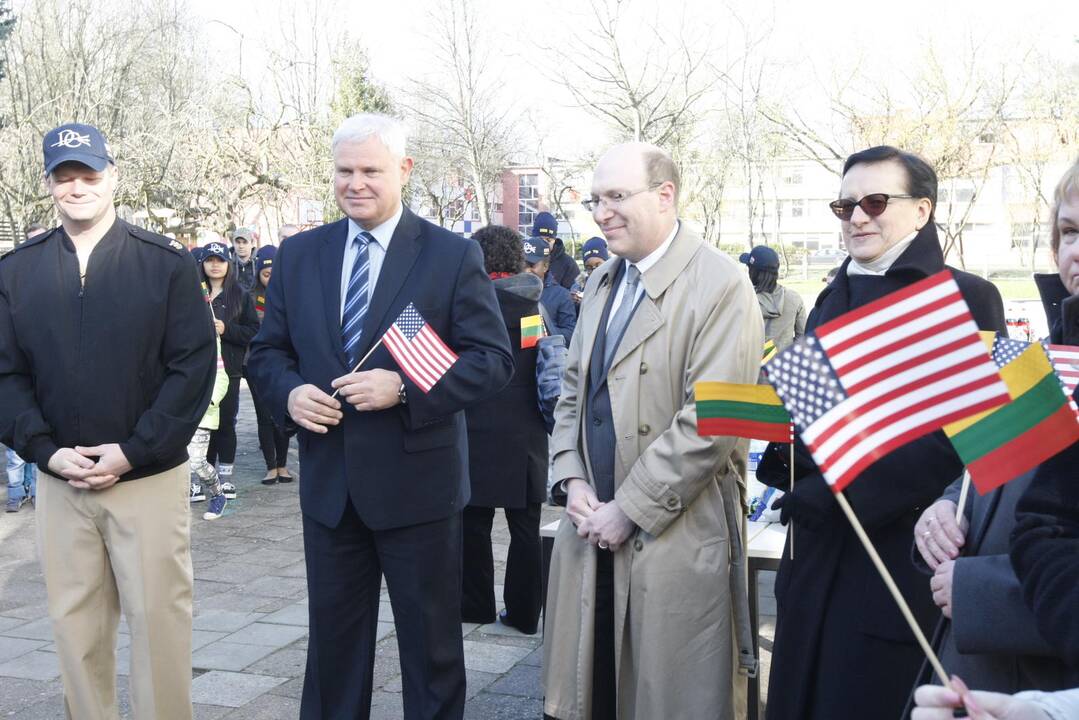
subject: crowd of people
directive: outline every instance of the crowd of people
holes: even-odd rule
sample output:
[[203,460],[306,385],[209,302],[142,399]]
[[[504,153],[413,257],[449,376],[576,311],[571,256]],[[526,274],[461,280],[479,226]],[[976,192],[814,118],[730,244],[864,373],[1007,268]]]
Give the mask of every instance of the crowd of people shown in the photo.
[[[263,244],[250,228],[194,249],[122,221],[113,206],[118,167],[97,129],[76,123],[53,129],[43,139],[44,174],[61,225],[36,228],[0,265],[0,438],[8,447],[8,511],[35,499],[38,539],[69,718],[116,718],[115,636],[122,606],[132,634],[131,703],[135,718],[190,718],[192,580],[189,502],[208,500],[204,517],[216,521],[236,494],[237,417],[243,379],[251,390],[267,485],[294,481],[286,460],[291,436],[298,436],[310,631],[301,718],[368,717],[382,577],[395,614],[406,718],[461,718],[467,693],[460,623],[497,623],[537,634],[544,600],[539,530],[543,502],[563,505],[546,592],[543,662],[544,713],[559,719],[742,718],[747,678],[758,670],[747,599],[744,490],[747,440],[697,434],[693,386],[698,382],[759,383],[762,347],[784,348],[816,327],[947,268],[935,227],[937,174],[921,157],[884,145],[850,155],[833,206],[848,254],[807,313],[798,294],[780,285],[778,253],[762,245],[734,260],[703,241],[679,216],[680,172],[668,153],[647,143],[618,144],[600,156],[585,203],[603,234],[581,244],[579,265],[559,236],[557,219],[541,212],[528,236],[494,224],[466,239],[417,217],[401,200],[412,169],[402,124],[381,114],[346,118],[332,138],[333,188],[343,219],[307,231],[286,225],[277,245]],[[939,431],[879,458],[844,492],[947,668],[960,677],[941,688],[805,445],[770,444],[756,478],[785,491],[773,508],[798,534],[798,555],[785,551],[776,580],[777,619],[766,712],[771,720],[910,717],[1052,718],[1079,717],[1079,623],[1079,503],[1076,446],[993,492],[958,507],[963,465]],[[1060,271],[1045,300],[1054,343],[1079,345],[1079,162],[1061,180],[1054,200],[1051,247]],[[980,329],[1006,333],[1000,293],[982,278],[949,267]],[[502,599],[496,598],[491,532],[499,508],[511,534]],[[540,400],[551,372],[560,386],[553,411]]]

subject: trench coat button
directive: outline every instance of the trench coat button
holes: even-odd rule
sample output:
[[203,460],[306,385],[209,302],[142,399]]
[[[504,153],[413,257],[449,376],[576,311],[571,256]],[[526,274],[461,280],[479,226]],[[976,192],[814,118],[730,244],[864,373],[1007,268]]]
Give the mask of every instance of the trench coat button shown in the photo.
[[674,510],[678,508],[679,502],[678,498],[674,496],[670,496],[665,500],[664,504],[666,508],[670,510]]
[[648,365],[645,361],[640,364],[640,374],[646,374],[648,371]]
[[647,424],[642,424],[639,428],[639,434],[643,436],[649,434],[651,430],[650,426]]
[[639,539],[636,539],[633,544],[634,550],[640,552],[643,548],[643,541]]
[[598,426],[602,424],[602,420],[598,417],[593,416],[593,425]]

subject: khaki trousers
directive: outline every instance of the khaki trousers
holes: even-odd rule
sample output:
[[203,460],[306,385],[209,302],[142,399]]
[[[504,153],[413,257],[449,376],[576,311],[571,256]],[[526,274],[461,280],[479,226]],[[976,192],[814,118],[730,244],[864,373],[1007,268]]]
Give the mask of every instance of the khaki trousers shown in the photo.
[[131,704],[135,720],[190,720],[193,715],[190,696],[193,573],[190,552],[189,467],[185,464],[160,474],[121,483],[103,491],[78,490],[53,476],[41,473],[36,510],[38,548],[45,577],[49,610],[64,686],[66,717],[72,720],[117,720],[115,649],[121,604],[131,632],[130,659]]

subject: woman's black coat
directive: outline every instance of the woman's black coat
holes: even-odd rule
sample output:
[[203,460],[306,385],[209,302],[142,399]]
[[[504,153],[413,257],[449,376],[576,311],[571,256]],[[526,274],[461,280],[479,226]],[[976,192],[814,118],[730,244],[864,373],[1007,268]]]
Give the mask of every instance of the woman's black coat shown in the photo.
[[241,376],[248,346],[260,328],[259,319],[250,293],[242,291],[235,294],[237,307],[232,307],[226,299],[226,293],[222,292],[212,301],[211,305],[215,318],[223,321],[226,328],[221,338],[222,355],[227,375],[231,378],[237,378]]
[[542,286],[535,276],[523,274],[495,281],[496,294],[514,353],[515,371],[508,385],[496,394],[466,411],[471,489],[470,506],[479,507],[520,509],[531,503],[540,503],[545,499],[548,462],[548,440],[544,422],[538,408],[536,381],[536,348],[521,349],[521,318],[539,314],[537,303]]
[[[799,442],[796,446],[794,491],[783,498],[782,519],[794,523],[795,560],[785,551],[776,580],[777,622],[769,683],[767,714],[769,720],[833,720],[837,718],[899,718],[923,657],[910,630],[805,447]],[[924,576],[911,563],[910,549],[914,524],[924,508],[940,497],[945,488],[962,473],[962,463],[943,433],[939,431],[903,446],[870,466],[844,492],[924,631],[930,633],[939,615]],[[934,226],[925,227],[883,277],[847,276],[848,258],[835,280],[820,294],[807,322],[806,331],[946,268]],[[951,269],[980,329],[1006,332],[1002,300],[995,286],[977,276]],[[758,470],[759,480],[786,491],[789,481],[787,445],[771,444]]]

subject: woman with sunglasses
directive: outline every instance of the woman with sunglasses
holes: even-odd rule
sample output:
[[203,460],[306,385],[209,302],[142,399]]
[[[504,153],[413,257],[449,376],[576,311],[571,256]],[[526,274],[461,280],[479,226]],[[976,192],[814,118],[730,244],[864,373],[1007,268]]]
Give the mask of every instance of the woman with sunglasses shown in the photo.
[[216,464],[225,498],[232,499],[236,497],[236,489],[232,479],[237,444],[235,426],[239,405],[239,386],[247,347],[259,329],[259,322],[251,297],[238,283],[235,267],[228,257],[228,250],[223,243],[214,242],[206,246],[201,266],[203,281],[209,290],[215,328],[220,339],[225,369],[229,379],[228,391],[220,405],[219,428],[211,434],[207,460],[212,464]]
[[[768,720],[828,720],[836,718],[897,718],[902,712],[923,658],[912,634],[806,448],[796,444],[794,489],[780,500],[782,522],[797,525],[798,549],[793,561],[785,551],[776,580],[777,619],[767,706]],[[839,221],[849,255],[836,277],[820,294],[806,324],[807,331],[946,268],[933,220],[937,193],[936,173],[924,160],[893,147],[879,146],[850,155],[844,166],[839,199],[830,204]],[[929,633],[939,616],[928,585],[911,561],[911,536],[919,515],[962,471],[962,464],[942,431],[891,452],[864,471],[845,493],[923,629]],[[990,283],[973,275],[951,269],[980,329],[1005,332],[1001,295]],[[786,490],[789,477],[787,445],[770,444],[758,469],[759,480]]]

